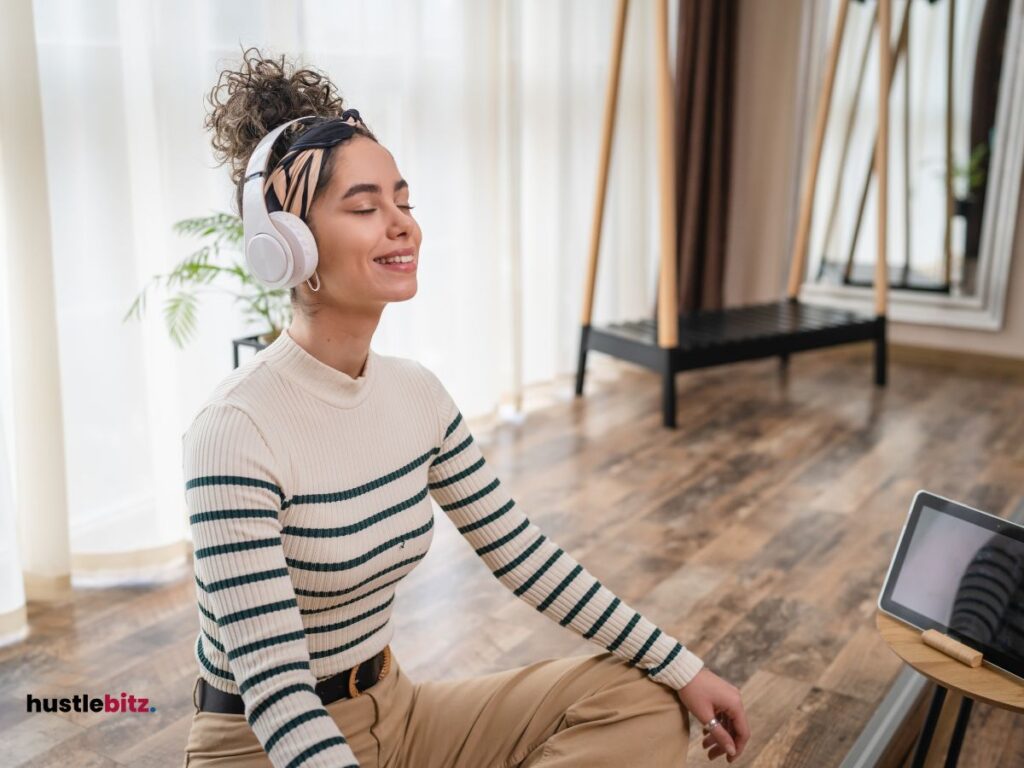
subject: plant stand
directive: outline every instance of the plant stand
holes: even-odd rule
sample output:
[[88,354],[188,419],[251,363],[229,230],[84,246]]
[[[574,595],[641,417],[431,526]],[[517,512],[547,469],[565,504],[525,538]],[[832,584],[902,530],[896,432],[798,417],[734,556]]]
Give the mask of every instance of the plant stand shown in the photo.
[[232,340],[233,350],[233,367],[238,369],[239,363],[239,351],[240,347],[249,347],[258,352],[267,346],[267,345],[259,341],[260,334],[249,336],[236,338]]

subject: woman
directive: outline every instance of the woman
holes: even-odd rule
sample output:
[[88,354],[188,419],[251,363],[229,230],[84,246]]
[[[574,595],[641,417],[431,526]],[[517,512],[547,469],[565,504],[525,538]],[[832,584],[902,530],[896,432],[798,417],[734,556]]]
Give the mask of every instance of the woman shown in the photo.
[[[250,48],[239,71],[225,71],[210,95],[214,147],[233,165],[240,211],[248,156],[267,132],[302,115],[321,116],[280,135],[261,183],[268,211],[287,210],[309,225],[318,255],[315,273],[292,289],[293,321],[278,338],[221,382],[183,436],[186,495],[192,529],[200,627],[195,649],[198,669],[186,766],[306,766],[406,768],[566,768],[570,766],[681,766],[686,756],[690,711],[704,724],[709,757],[741,755],[749,735],[738,691],[703,667],[702,661],[611,593],[522,513],[487,465],[449,393],[433,373],[415,361],[377,354],[369,345],[385,305],[414,297],[421,235],[395,162],[352,109],[344,111],[331,81],[311,69],[294,71]],[[413,682],[390,651],[395,586],[428,552],[434,521],[432,496],[502,585],[546,616],[606,649],[600,654],[554,659],[484,676]]]

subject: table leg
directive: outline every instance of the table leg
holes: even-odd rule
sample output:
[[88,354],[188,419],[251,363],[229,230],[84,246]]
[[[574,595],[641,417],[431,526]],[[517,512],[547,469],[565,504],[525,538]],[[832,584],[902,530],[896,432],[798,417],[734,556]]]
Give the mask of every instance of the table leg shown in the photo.
[[968,721],[970,716],[973,704],[973,700],[965,696],[961,703],[948,750],[945,763],[945,768],[956,768]]
[[929,709],[922,731],[920,735],[910,768],[923,768],[925,761],[943,705],[947,691],[945,687],[937,685]]

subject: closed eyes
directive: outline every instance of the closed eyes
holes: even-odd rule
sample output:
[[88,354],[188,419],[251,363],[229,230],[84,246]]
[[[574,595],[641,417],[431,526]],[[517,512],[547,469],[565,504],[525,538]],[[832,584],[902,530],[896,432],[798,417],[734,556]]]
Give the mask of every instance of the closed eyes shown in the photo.
[[[372,208],[368,209],[352,211],[352,213],[361,214],[367,214],[375,212],[378,209]],[[396,207],[405,209],[409,211],[413,210],[415,206],[407,205],[400,205]]]

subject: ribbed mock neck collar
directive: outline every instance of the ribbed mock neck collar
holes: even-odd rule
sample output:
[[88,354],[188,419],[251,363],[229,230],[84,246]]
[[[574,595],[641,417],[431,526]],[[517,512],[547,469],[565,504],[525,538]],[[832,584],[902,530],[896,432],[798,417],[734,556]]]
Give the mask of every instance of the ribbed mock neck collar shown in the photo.
[[350,408],[359,405],[368,395],[376,378],[377,356],[371,347],[361,375],[355,378],[325,363],[305,350],[284,329],[274,341],[258,353],[260,358],[280,374],[319,399],[339,408]]

